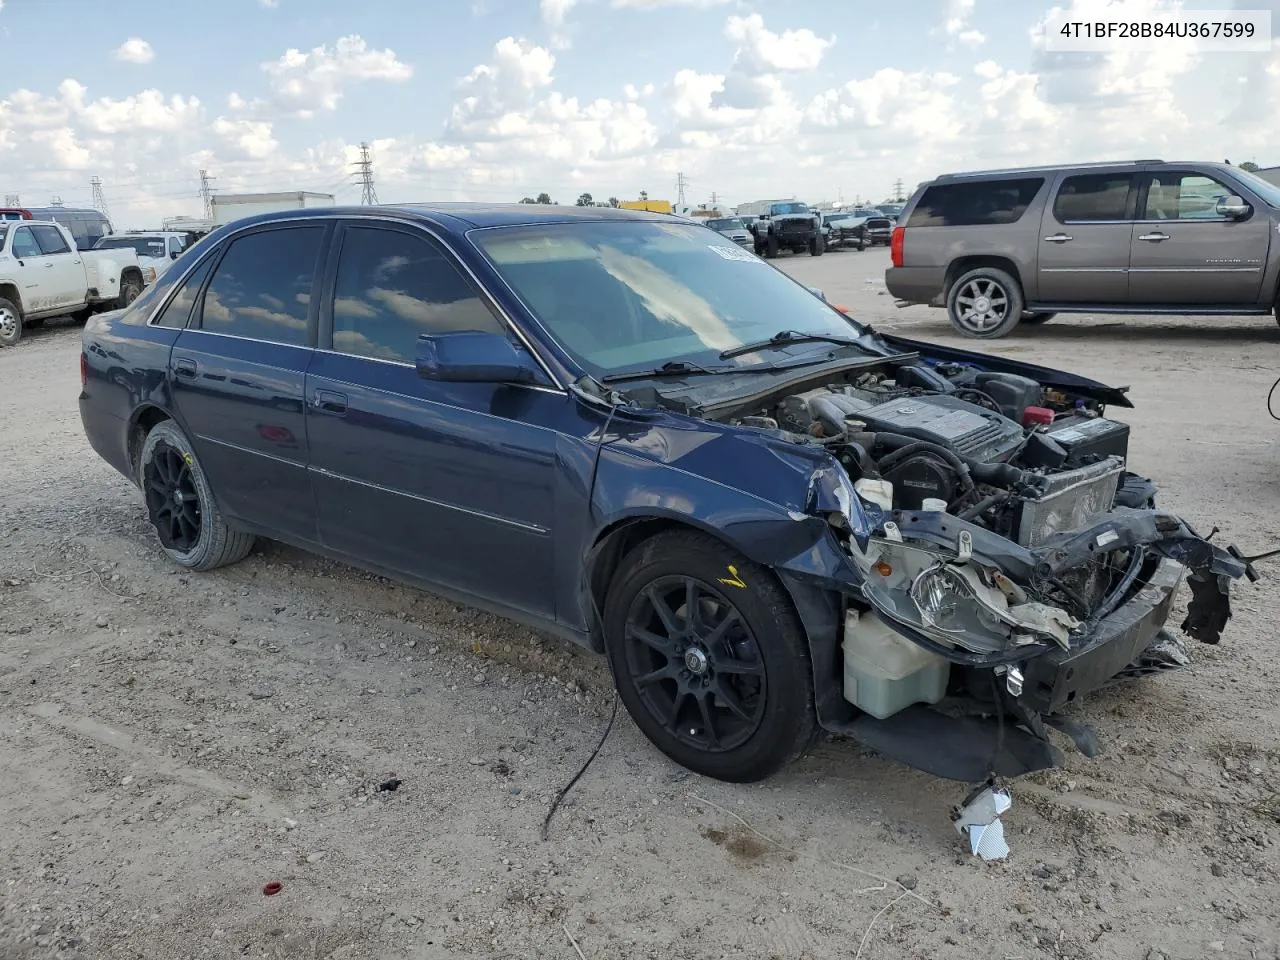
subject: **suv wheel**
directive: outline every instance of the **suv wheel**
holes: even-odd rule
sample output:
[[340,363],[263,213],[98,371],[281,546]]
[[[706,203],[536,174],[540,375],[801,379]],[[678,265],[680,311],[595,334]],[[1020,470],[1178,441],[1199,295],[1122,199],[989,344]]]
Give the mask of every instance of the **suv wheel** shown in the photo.
[[990,267],[981,267],[964,273],[952,284],[947,300],[948,316],[953,327],[965,336],[984,339],[1002,338],[1020,322],[1023,311],[1023,297],[1016,280],[1005,271]]
[[779,252],[779,241],[776,235],[771,233],[766,237],[765,246],[765,258],[772,259],[776,258]]

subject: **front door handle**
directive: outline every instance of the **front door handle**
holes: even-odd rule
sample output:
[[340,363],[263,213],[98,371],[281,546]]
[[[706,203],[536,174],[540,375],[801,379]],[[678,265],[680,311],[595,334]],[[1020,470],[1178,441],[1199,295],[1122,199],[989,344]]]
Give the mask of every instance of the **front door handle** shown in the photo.
[[346,395],[328,390],[317,390],[312,398],[311,405],[319,412],[337,415],[342,415],[346,413],[348,406],[348,399]]
[[1073,239],[1071,236],[1061,233],[1044,237],[1044,240],[1048,242],[1061,243],[1069,242]]
[[52,269],[55,265],[55,263],[51,262],[46,262],[44,265],[46,269]]
[[185,378],[190,379],[196,376],[198,368],[196,361],[186,358],[178,358],[174,360],[173,367],[175,375]]
[[1138,239],[1142,241],[1153,242],[1160,242],[1164,240],[1171,239],[1169,235],[1162,233],[1149,233],[1138,236]]

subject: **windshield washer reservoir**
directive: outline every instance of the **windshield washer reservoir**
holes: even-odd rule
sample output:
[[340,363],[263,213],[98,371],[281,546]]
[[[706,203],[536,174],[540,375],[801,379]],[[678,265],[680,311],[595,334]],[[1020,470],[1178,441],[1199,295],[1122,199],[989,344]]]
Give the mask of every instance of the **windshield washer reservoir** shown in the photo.
[[846,614],[843,644],[844,662],[844,697],[849,702],[877,719],[884,719],[915,703],[935,704],[944,697],[949,678],[950,662],[913,643],[889,627],[874,612],[860,613],[851,609]]

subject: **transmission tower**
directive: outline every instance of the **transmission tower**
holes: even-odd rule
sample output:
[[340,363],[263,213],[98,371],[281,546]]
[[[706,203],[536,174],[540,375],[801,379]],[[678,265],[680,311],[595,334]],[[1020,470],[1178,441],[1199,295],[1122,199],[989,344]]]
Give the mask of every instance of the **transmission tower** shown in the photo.
[[4,200],[5,206],[10,207],[17,207],[21,206],[20,195],[18,194],[6,194]]
[[105,198],[103,188],[103,182],[101,178],[95,175],[90,179],[90,183],[92,190],[92,207],[109,219],[110,217],[109,210]]
[[894,202],[901,202],[904,200],[903,189],[903,182],[901,178],[895,179],[894,188]]
[[682,172],[677,174],[677,206],[681,208],[686,206],[685,188],[690,184]]
[[374,183],[373,164],[370,147],[367,142],[361,142],[360,147],[360,159],[352,165],[357,168],[357,179],[361,186],[361,205],[378,205],[379,203]]
[[200,183],[200,193],[203,203],[204,215],[207,220],[212,220],[213,216],[213,189],[211,185],[212,180],[217,178],[212,178],[204,168],[199,171]]

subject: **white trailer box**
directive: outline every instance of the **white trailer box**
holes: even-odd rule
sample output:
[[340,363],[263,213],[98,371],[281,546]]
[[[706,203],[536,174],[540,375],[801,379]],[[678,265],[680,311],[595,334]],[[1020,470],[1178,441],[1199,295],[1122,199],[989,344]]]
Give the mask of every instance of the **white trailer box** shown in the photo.
[[220,226],[240,219],[259,214],[286,210],[333,206],[335,202],[334,195],[301,191],[292,192],[215,195],[212,199],[213,222]]

